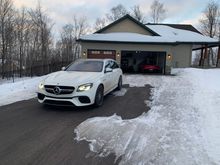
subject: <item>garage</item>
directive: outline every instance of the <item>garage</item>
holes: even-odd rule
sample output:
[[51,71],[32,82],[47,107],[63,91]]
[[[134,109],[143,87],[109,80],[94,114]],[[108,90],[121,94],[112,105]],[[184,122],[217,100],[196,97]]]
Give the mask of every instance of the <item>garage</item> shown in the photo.
[[153,72],[154,73],[159,73],[164,74],[165,72],[166,56],[166,52],[162,52],[144,51],[122,51],[121,54],[121,67],[123,71],[123,72],[132,73],[148,72],[149,73]]
[[108,59],[106,58],[110,59],[114,59],[115,61],[116,57],[116,51],[114,50],[91,50],[91,49],[87,51],[87,58],[100,59]]

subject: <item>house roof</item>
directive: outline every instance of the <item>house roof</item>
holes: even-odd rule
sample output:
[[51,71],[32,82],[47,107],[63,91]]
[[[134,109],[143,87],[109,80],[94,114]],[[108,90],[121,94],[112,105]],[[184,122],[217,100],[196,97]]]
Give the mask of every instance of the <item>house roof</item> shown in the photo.
[[[132,17],[129,15],[125,15],[125,16],[109,25],[93,34],[87,35],[80,37],[79,41],[94,42],[101,42],[122,43],[136,43],[157,44],[178,44],[182,43],[193,44],[201,44],[199,45],[206,44],[219,45],[220,43],[218,40],[205,36],[204,36],[197,30],[191,25],[187,25],[167,24],[147,24],[145,25],[136,20]],[[152,36],[135,33],[122,32],[106,33],[102,33],[102,32],[121,21],[122,21],[127,18],[131,20],[153,34],[155,34]]]
[[197,33],[183,30],[176,29],[169,27],[162,27],[162,25],[159,27],[151,27],[152,29],[156,29],[157,32],[160,32],[161,36],[150,36],[141,34],[133,33],[118,33],[94,34],[83,36],[79,39],[82,41],[97,42],[108,42],[127,43],[156,43],[154,44],[163,43],[171,44],[184,43],[203,43],[201,44],[210,43],[218,43],[218,41],[214,39],[201,35]]
[[147,25],[145,26],[150,25],[162,25],[169,26],[173,28],[179,29],[186,30],[199,33],[199,34],[203,34],[196,29],[196,28],[189,24],[162,24],[158,23],[160,24],[148,23],[144,25]]
[[125,20],[126,19],[128,19],[135,23],[144,29],[149,32],[153,35],[155,36],[159,36],[159,34],[158,34],[147,27],[139,21],[138,21],[132,17],[128,14],[126,14],[126,15],[110,24],[99,30],[94,33],[101,33],[106,30],[119,23]]

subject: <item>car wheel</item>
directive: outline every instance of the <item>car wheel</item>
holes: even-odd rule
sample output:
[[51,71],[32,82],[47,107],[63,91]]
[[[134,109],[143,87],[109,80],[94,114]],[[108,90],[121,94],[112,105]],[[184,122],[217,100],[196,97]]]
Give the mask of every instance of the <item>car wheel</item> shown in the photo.
[[117,90],[121,90],[122,88],[122,76],[120,76],[119,79],[118,83]]
[[102,85],[98,85],[100,86],[98,87],[96,92],[94,106],[97,107],[101,106],[103,104],[104,94],[104,89]]

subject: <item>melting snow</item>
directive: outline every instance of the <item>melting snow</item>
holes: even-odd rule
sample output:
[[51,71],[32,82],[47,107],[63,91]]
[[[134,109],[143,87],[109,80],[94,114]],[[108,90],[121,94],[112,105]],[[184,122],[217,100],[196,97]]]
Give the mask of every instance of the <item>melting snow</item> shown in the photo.
[[151,108],[151,110],[137,118],[129,120],[122,120],[120,116],[115,115],[108,117],[98,117],[89,119],[80,124],[75,130],[77,141],[84,140],[89,142],[90,150],[100,156],[106,156],[113,152],[120,159],[120,164],[170,164],[168,165],[176,164],[180,165],[201,164],[205,165],[210,164],[220,164],[220,101],[220,70],[179,69],[174,71],[177,76],[154,76],[134,75],[124,76],[124,82],[128,83],[132,86],[143,86],[149,84],[154,87],[152,90],[152,101],[147,100],[145,101]]

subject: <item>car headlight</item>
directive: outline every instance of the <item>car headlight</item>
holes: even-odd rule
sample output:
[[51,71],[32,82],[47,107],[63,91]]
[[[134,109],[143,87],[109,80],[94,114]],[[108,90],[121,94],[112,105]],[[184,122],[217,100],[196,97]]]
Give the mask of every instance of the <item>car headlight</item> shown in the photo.
[[44,89],[44,84],[42,83],[40,83],[38,87],[40,88],[38,89]]
[[77,92],[81,92],[90,90],[92,88],[93,84],[91,83],[87,84],[80,85],[79,88],[78,86]]

